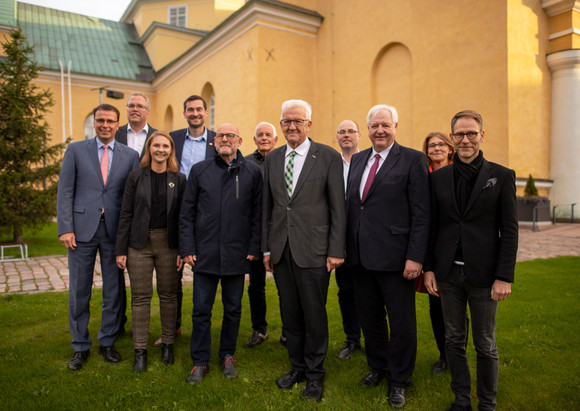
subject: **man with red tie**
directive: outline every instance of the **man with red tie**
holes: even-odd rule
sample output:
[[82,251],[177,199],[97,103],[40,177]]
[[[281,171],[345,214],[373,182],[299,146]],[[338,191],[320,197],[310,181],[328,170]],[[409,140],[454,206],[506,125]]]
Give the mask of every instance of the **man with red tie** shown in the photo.
[[93,110],[96,137],[92,139],[71,143],[64,154],[59,181],[57,202],[58,232],[61,243],[68,249],[69,277],[69,328],[73,338],[72,346],[75,353],[67,368],[78,371],[87,360],[92,343],[88,331],[91,293],[97,250],[100,256],[101,266],[103,304],[101,318],[101,327],[98,334],[99,352],[107,363],[118,363],[122,358],[113,345],[121,329],[122,313],[122,290],[115,258],[115,244],[117,228],[125,184],[128,174],[139,166],[139,155],[135,150],[116,142],[114,137],[119,125],[119,110],[110,104],[101,104]]
[[414,369],[416,355],[415,279],[420,275],[427,250],[429,231],[430,206],[427,158],[421,152],[401,146],[395,141],[398,124],[398,115],[394,106],[378,105],[370,109],[367,118],[367,124],[372,147],[352,156],[346,196],[347,206],[347,264],[353,267],[353,281],[360,323],[365,339],[367,361],[372,371],[359,382],[363,385],[373,387],[386,377],[389,383],[389,404],[397,409],[406,403],[405,389],[409,382]]

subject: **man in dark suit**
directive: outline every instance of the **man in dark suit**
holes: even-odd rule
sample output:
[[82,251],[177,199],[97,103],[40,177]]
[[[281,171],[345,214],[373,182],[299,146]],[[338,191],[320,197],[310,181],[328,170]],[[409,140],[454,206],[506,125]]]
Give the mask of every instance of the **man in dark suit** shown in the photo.
[[[259,260],[251,261],[249,274],[250,278],[250,283],[248,287],[248,294],[250,307],[252,327],[253,330],[249,340],[244,346],[248,348],[252,348],[264,342],[268,337],[266,315],[266,295],[265,291],[266,283],[266,272],[261,254]],[[273,124],[266,122],[260,122],[256,127],[254,137],[254,141],[258,149],[244,158],[258,165],[263,173],[264,163],[265,157],[274,149],[278,139],[275,127]],[[285,337],[281,336],[281,341]]]
[[138,153],[142,159],[145,152],[145,144],[147,140],[156,129],[150,126],[147,122],[149,116],[150,106],[148,99],[143,93],[132,93],[127,101],[127,112],[128,124],[119,127],[115,135],[115,139],[119,142],[128,146],[133,149]]
[[98,250],[101,260],[101,272],[103,280],[103,301],[100,330],[98,336],[100,346],[99,351],[107,362],[117,363],[122,359],[113,345],[121,327],[121,306],[120,285],[114,250],[118,222],[126,179],[129,173],[139,165],[139,156],[135,151],[115,142],[114,137],[118,126],[119,112],[113,105],[101,104],[93,110],[95,131],[98,136],[94,139],[71,143],[68,147],[63,158],[59,181],[57,202],[58,232],[61,243],[68,249],[69,277],[69,327],[73,338],[72,345],[75,353],[68,366],[71,370],[79,370],[88,358],[91,342],[88,331],[91,292],[96,255]]
[[429,254],[425,268],[425,284],[430,294],[440,295],[446,331],[446,353],[451,375],[451,388],[456,397],[451,410],[471,410],[471,382],[465,342],[468,331],[465,320],[467,303],[470,308],[473,340],[477,355],[477,396],[480,410],[494,410],[496,405],[499,361],[495,337],[497,302],[509,297],[513,280],[518,244],[518,228],[514,171],[484,159],[480,147],[484,140],[485,134],[481,115],[475,111],[465,110],[456,114],[451,121],[451,138],[455,147],[454,163],[431,174],[432,210],[432,225]]
[[344,187],[341,156],[330,147],[315,142],[307,137],[311,124],[311,107],[307,102],[300,100],[290,100],[282,103],[281,126],[288,144],[273,151],[266,156],[264,168],[263,219],[262,246],[266,271],[273,271],[280,297],[283,326],[287,339],[287,346],[292,367],[291,371],[277,379],[276,383],[279,388],[288,389],[298,382],[307,379],[306,387],[303,392],[303,398],[319,401],[323,394],[324,361],[328,346],[328,332],[326,304],[330,272],[344,262],[345,218]]
[[[189,178],[191,167],[195,164],[207,159],[213,158],[216,153],[214,142],[215,132],[206,128],[204,124],[208,116],[207,103],[201,96],[195,95],[191,95],[183,102],[184,110],[183,114],[188,124],[187,128],[176,130],[169,133],[174,142],[176,159],[180,167],[180,172]],[[176,336],[181,334],[183,290],[182,287],[183,267],[178,272],[178,303],[176,329]],[[155,341],[154,346],[158,346],[162,343],[161,338]]]
[[414,370],[416,351],[415,279],[420,275],[427,250],[430,212],[428,170],[426,158],[423,153],[401,146],[395,141],[398,123],[398,115],[394,106],[378,105],[370,109],[367,118],[367,124],[372,147],[352,156],[347,189],[347,263],[353,267],[353,280],[359,320],[364,334],[367,360],[372,371],[359,382],[366,386],[376,386],[385,376],[389,383],[389,404],[394,407],[402,407],[406,401],[405,389]]
[[[352,267],[344,264],[335,270],[335,276],[338,289],[338,298],[342,319],[343,328],[346,338],[345,344],[337,356],[341,359],[349,359],[354,351],[361,348],[361,330],[356,310],[356,306],[352,276]],[[338,125],[336,137],[337,142],[341,150],[341,154],[343,166],[343,174],[345,182],[345,193],[352,156],[359,151],[358,146],[361,136],[358,124],[351,120],[345,119]]]

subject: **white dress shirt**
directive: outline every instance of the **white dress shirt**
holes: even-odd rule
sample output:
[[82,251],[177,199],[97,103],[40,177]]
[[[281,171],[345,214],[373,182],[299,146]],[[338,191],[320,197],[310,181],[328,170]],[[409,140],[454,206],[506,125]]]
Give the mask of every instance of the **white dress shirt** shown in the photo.
[[377,174],[387,157],[393,145],[392,143],[388,148],[379,153],[376,152],[374,148],[372,148],[372,152],[366,165],[362,176],[359,191],[360,197],[362,201],[362,194],[372,166],[375,161],[375,154],[379,154],[380,158],[379,159],[379,165],[377,169]]
[[147,138],[148,131],[149,127],[147,123],[146,123],[144,128],[138,132],[135,132],[128,123],[127,127],[127,145],[131,148],[135,150],[140,156],[143,150],[144,145]]

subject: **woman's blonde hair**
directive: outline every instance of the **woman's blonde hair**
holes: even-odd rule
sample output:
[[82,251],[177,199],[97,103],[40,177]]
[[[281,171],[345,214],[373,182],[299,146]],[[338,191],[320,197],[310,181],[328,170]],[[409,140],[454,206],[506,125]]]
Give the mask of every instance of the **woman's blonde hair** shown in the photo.
[[146,150],[143,159],[141,160],[140,167],[143,168],[150,166],[151,162],[151,145],[154,138],[158,136],[162,136],[168,139],[170,143],[171,148],[171,152],[167,160],[167,171],[174,172],[178,172],[179,169],[175,155],[175,149],[174,142],[168,132],[162,131],[156,131],[147,139],[146,146]]

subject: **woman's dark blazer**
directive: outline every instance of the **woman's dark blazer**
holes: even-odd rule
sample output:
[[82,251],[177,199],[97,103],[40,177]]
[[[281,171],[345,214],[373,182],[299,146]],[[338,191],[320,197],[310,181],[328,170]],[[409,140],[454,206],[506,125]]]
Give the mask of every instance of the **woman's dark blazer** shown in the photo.
[[[147,244],[151,211],[151,167],[136,169],[129,174],[125,188],[117,233],[115,255],[127,255],[128,247],[143,249]],[[176,173],[167,171],[167,216],[168,244],[171,249],[178,249],[178,224],[182,199],[185,188],[186,178],[182,173]]]

